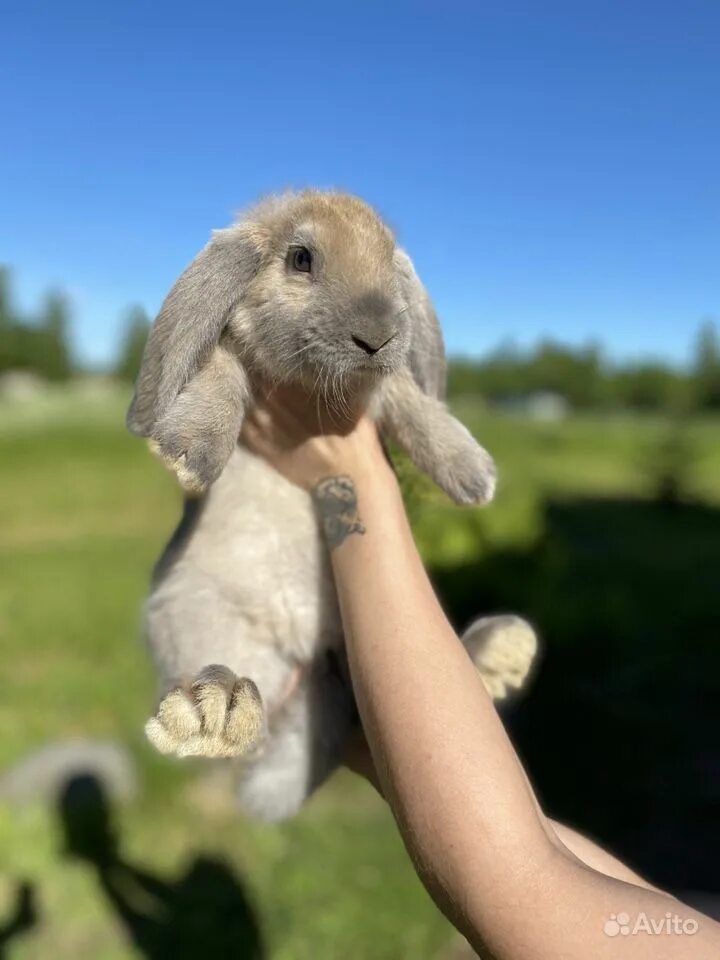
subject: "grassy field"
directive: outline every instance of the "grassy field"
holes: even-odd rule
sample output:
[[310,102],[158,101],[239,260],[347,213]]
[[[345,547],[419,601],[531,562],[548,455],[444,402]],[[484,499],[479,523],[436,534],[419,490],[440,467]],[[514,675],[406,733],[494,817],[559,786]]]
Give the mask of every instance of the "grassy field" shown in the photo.
[[[18,960],[93,958],[98,960],[169,955],[168,927],[183,931],[170,955],[207,956],[266,956],[278,960],[439,958],[453,937],[416,880],[384,806],[365,785],[342,773],[321,790],[298,819],[276,827],[253,824],[236,813],[222,788],[204,777],[200,766],[172,764],[153,755],[144,742],[141,728],[153,700],[153,678],[138,636],[139,610],[152,564],[177,517],[180,499],[172,481],[121,425],[125,397],[59,396],[25,408],[0,406],[0,767],[5,769],[50,740],[74,737],[110,738],[128,745],[141,773],[138,800],[110,811],[119,844],[119,881],[111,891],[95,865],[69,853],[59,810],[42,803],[0,808],[0,955],[3,925],[12,913],[19,881],[34,885],[37,920],[30,931],[7,942],[7,955]],[[494,570],[511,582],[519,557],[531,564],[547,534],[547,501],[613,499],[643,503],[679,487],[683,497],[709,510],[720,501],[718,422],[677,425],[649,419],[572,419],[555,425],[484,416],[470,403],[458,412],[496,456],[502,475],[496,504],[486,511],[460,511],[415,478],[407,479],[409,503],[419,543],[440,582],[466,584],[454,610],[458,616],[516,596],[497,582]],[[219,895],[202,909],[190,902],[204,879]],[[217,925],[226,929],[224,947],[217,938]],[[528,596],[528,585],[517,593],[519,605]],[[207,925],[217,907],[217,924],[211,931]]]

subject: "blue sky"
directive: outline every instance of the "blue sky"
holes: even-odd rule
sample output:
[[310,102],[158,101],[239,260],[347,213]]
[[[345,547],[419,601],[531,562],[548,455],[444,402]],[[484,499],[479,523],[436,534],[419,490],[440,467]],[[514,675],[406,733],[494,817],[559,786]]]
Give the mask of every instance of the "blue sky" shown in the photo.
[[687,360],[696,326],[703,317],[720,315],[720,6],[715,0],[571,2],[302,3],[91,3],[5,4],[0,87],[0,261],[12,265],[20,304],[30,311],[48,285],[63,285],[75,302],[75,345],[85,361],[106,362],[117,346],[124,307],[138,301],[154,314],[176,275],[215,228],[259,194],[289,186],[316,185],[346,188],[373,202],[396,229],[436,302],[451,352],[479,353],[510,337],[523,346],[546,334],[575,344],[598,339],[617,357],[652,355]]

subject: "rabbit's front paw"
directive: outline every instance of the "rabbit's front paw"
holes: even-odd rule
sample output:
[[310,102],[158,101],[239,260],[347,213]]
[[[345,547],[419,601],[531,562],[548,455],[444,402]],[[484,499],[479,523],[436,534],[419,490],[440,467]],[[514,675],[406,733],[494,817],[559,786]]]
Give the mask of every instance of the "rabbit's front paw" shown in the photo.
[[190,494],[199,495],[218,478],[229,458],[237,436],[226,435],[227,430],[214,430],[207,426],[204,431],[198,429],[190,438],[186,433],[171,428],[160,433],[160,439],[149,439],[149,448],[176,476],[183,489]]
[[451,420],[449,429],[442,436],[438,443],[430,472],[435,482],[457,503],[467,505],[488,503],[493,498],[496,485],[496,468],[491,455],[477,443],[469,432],[457,421]]
[[183,490],[192,495],[198,495],[203,493],[207,485],[188,463],[187,452],[178,453],[174,450],[170,451],[157,441],[150,439],[148,445],[150,450],[176,477]]
[[212,665],[204,668],[187,688],[178,687],[170,691],[161,701],[156,714],[146,724],[145,731],[149,741],[163,754],[174,754],[179,757],[196,756],[219,758],[235,757],[248,753],[261,739],[264,728],[263,707],[259,692],[254,682],[248,678],[239,678],[226,666]]

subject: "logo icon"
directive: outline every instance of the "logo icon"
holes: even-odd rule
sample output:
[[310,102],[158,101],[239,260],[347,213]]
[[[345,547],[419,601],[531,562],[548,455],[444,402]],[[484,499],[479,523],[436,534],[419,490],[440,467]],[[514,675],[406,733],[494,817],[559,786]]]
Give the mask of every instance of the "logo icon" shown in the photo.
[[612,913],[609,918],[605,923],[603,928],[604,932],[607,936],[614,937],[618,935],[627,936],[630,932],[630,918],[628,914],[624,912],[616,914]]

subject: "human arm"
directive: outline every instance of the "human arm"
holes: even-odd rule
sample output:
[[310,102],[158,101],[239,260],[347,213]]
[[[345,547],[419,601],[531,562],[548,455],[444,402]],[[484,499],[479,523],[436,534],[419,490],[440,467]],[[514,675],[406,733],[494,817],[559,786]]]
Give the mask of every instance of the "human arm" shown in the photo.
[[[558,842],[588,866],[611,877],[623,880],[663,893],[660,889],[655,887],[599,845],[578,831],[545,816],[545,821],[551,828]],[[345,755],[344,762],[346,767],[365,779],[382,795],[382,788],[375,769],[364,732],[360,730],[350,743]]]
[[[539,807],[516,754],[481,681],[440,608],[415,547],[396,482],[371,424],[364,420],[344,434],[303,438],[302,429],[285,410],[277,408],[251,416],[249,444],[289,477],[312,491],[321,520],[326,526],[355,693],[380,786],[393,811],[414,864],[436,902],[483,956],[514,960],[603,960],[617,955],[617,943],[603,932],[605,920],[620,912],[662,920],[668,911],[699,926],[694,936],[639,936],[623,939],[623,951],[631,960],[716,957],[720,948],[719,926],[663,894],[638,884],[632,874],[620,880],[599,861],[591,867],[562,843]],[[324,479],[343,477],[342,505]]]

